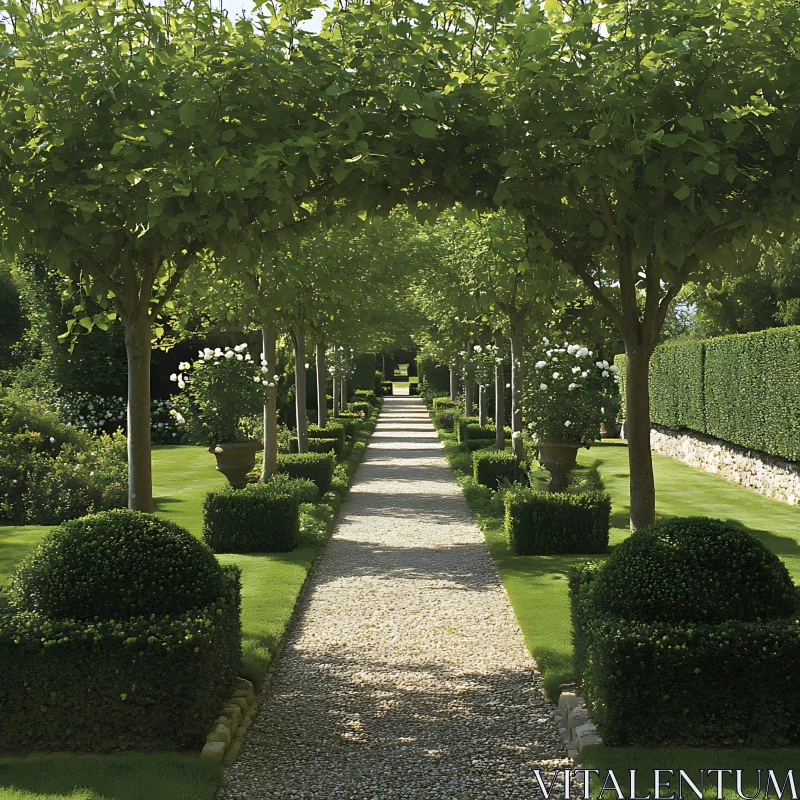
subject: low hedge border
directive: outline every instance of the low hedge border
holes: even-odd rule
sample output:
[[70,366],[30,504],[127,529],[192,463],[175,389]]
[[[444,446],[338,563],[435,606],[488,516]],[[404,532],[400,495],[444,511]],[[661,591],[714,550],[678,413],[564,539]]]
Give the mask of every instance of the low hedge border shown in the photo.
[[542,492],[529,488],[520,488],[507,493],[505,497],[505,535],[511,550],[518,555],[549,555],[571,553],[603,553],[607,550],[609,539],[611,500],[609,495],[603,492],[591,492],[570,494]]
[[521,473],[517,459],[511,450],[501,450],[487,449],[474,452],[472,456],[473,474],[476,481],[482,485],[495,490],[499,488],[501,481],[506,480],[512,482],[518,479]]
[[278,454],[278,472],[283,473],[295,478],[307,478],[313,480],[317,485],[322,496],[330,489],[336,463],[334,453],[292,453],[292,454]]

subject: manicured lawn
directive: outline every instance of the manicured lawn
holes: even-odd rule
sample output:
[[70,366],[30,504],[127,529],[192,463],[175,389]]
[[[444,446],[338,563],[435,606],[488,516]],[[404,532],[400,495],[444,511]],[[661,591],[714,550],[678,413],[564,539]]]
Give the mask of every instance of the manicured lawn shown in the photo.
[[7,585],[11,576],[20,562],[41,540],[51,528],[46,526],[2,526],[0,530],[0,586]]
[[[567,577],[570,566],[601,556],[516,556],[508,549],[503,534],[502,504],[487,490],[470,484],[465,487],[467,499],[477,521],[481,524],[490,551],[496,563],[528,645],[541,670],[546,691],[553,699],[559,694],[559,685],[574,679]],[[661,518],[696,515],[716,517],[741,523],[783,559],[796,583],[800,583],[800,509],[778,502],[667,457],[654,455],[658,514]],[[800,748],[777,748],[773,750],[677,748],[650,749],[601,747],[588,749],[582,760],[587,768],[614,769],[618,776],[627,776],[627,769],[636,768],[651,776],[653,768],[694,770],[720,768],[745,769],[745,793],[756,794],[755,768],[783,770],[796,767],[800,760]],[[579,453],[579,469],[596,466],[612,499],[611,549],[629,536],[628,464],[626,444],[619,441],[605,441]],[[468,474],[470,459],[450,434],[441,432],[449,462],[456,473]],[[645,794],[654,787],[645,781],[641,784]],[[725,797],[736,798],[735,788],[725,791]]]
[[16,759],[0,759],[0,788],[0,800],[212,800],[221,777],[221,767],[195,756],[160,755],[100,756],[70,756]]

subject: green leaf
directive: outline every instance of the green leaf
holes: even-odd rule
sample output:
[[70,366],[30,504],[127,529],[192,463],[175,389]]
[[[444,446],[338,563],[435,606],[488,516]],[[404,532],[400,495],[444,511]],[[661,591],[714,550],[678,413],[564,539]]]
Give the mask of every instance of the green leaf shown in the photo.
[[704,131],[704,122],[702,118],[689,115],[686,115],[678,120],[678,123],[684,128],[692,133],[698,133]]
[[437,128],[436,123],[432,120],[421,118],[419,118],[412,121],[412,128],[415,133],[422,138],[435,139],[437,135]]
[[673,194],[678,200],[682,201],[688,198],[691,194],[691,190],[689,186],[684,184]]
[[332,176],[337,184],[342,182],[349,174],[349,169],[343,165],[339,163],[332,171]]
[[600,221],[595,219],[596,220],[592,220],[589,226],[590,233],[597,238],[601,238],[605,233],[605,227]]
[[190,126],[195,123],[196,115],[196,109],[194,105],[190,103],[184,103],[180,106],[179,113],[180,121],[185,126]]
[[595,126],[590,130],[589,137],[590,141],[595,142],[599,141],[606,136],[607,132],[607,127],[601,124]]
[[738,121],[731,122],[723,126],[722,131],[727,141],[735,141],[740,136],[744,129],[743,123],[737,120]]

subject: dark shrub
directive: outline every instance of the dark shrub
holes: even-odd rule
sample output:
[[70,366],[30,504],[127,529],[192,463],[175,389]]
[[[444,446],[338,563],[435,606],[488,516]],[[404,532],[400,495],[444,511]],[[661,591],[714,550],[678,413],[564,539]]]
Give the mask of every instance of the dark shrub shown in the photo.
[[433,405],[434,411],[449,409],[455,409],[460,408],[460,403],[449,398],[449,396],[443,396],[433,398]]
[[370,419],[371,414],[372,410],[372,406],[369,402],[365,401],[357,401],[352,404],[353,412],[357,413],[359,412],[362,414],[365,421]]
[[588,660],[588,646],[587,631],[585,626],[592,611],[591,595],[594,581],[599,571],[602,567],[602,562],[588,561],[570,568],[568,576],[571,616],[573,627],[572,639],[574,651],[573,660],[577,675],[581,676],[585,673]]
[[473,471],[474,477],[479,483],[492,489],[497,489],[501,481],[505,480],[513,482],[518,479],[520,472],[519,466],[516,458],[511,450],[500,451],[492,449],[473,452]]
[[[346,443],[347,432],[345,426],[342,422],[332,419],[323,427],[312,425],[308,426],[308,432],[309,440],[314,439],[323,440],[333,440],[336,442],[335,451],[337,458],[340,460],[344,458]],[[311,450],[314,452],[331,452],[328,450]]]
[[418,383],[409,383],[409,396],[419,396],[420,392]]
[[[308,452],[315,453],[332,453],[338,457],[340,446],[339,442],[335,439],[321,438],[308,438]],[[298,453],[298,438],[292,437],[289,441],[289,452],[294,454]]]
[[236,490],[229,487],[209,492],[204,501],[204,515],[203,538],[213,551],[219,553],[234,553],[288,551],[297,545],[299,533],[299,496],[282,475],[281,481],[247,485],[246,489]]
[[[0,701],[4,721],[0,728],[0,750],[39,749],[49,750],[108,751],[131,748],[153,750],[199,749],[230,694],[241,660],[239,608],[240,598],[239,570],[235,567],[218,567],[214,581],[221,591],[207,606],[168,616],[94,620],[52,619],[0,604]],[[124,575],[124,583],[141,584],[139,573]],[[147,574],[159,564],[160,556],[146,564]]]
[[644,622],[658,621],[715,623],[730,620],[746,620],[769,619],[793,613],[798,609],[796,592],[785,565],[755,537],[732,524],[709,518],[677,518],[660,522],[633,535],[617,547],[598,577],[594,592],[594,601],[598,612]]
[[608,546],[611,502],[609,496],[604,493],[567,494],[543,492],[521,488],[507,493],[505,497],[505,535],[511,549],[518,555],[543,555],[567,553],[603,553]]
[[278,454],[278,471],[295,478],[307,478],[314,481],[322,496],[329,490],[336,463],[335,456],[331,453],[324,454],[320,453],[308,453],[304,454]]
[[356,400],[370,403],[374,408],[379,404],[374,390],[357,389],[354,394]]
[[393,396],[393,383],[390,381],[382,381],[382,396]]
[[384,396],[383,385],[383,375],[381,371],[376,371],[374,375],[374,391],[376,396],[379,397]]
[[350,412],[341,412],[339,416],[336,418],[336,422],[344,428],[347,440],[353,440],[357,435],[363,424],[361,418],[356,416]]
[[141,616],[176,616],[193,609],[207,607],[224,593],[224,579],[219,565],[210,550],[183,528],[152,515],[125,510],[114,510],[66,522],[46,537],[37,548],[21,565],[11,583],[11,598],[18,608],[54,619],[89,620],[93,618],[123,620]]

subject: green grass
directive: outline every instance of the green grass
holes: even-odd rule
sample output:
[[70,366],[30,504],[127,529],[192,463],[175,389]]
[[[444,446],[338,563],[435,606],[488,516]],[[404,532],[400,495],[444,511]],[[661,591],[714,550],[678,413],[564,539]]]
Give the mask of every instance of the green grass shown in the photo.
[[41,540],[52,528],[45,526],[9,526],[0,528],[0,587],[8,584],[10,578],[17,566],[24,558]]
[[0,800],[212,800],[221,777],[221,767],[195,756],[161,755],[101,756],[60,756],[17,759],[0,759]]
[[[498,497],[472,481],[461,481],[470,509],[484,531],[487,544],[507,590],[527,644],[538,663],[546,692],[553,699],[559,694],[559,685],[574,679],[567,577],[570,566],[599,556],[516,556],[508,549],[503,532],[503,509]],[[783,560],[796,583],[800,583],[800,509],[771,499],[670,458],[653,455],[657,494],[657,513],[660,518],[695,515],[716,517],[742,524]],[[739,749],[664,748],[658,749],[600,747],[588,750],[583,758],[584,766],[603,770],[611,768],[627,775],[626,769],[635,768],[651,773],[654,768],[680,768],[688,770],[722,768],[747,769],[755,782],[754,768],[784,770],[795,767],[800,760],[800,748],[767,750]],[[597,468],[612,499],[610,549],[629,536],[629,510],[627,446],[622,441],[605,441],[579,453],[579,469]],[[470,457],[455,441],[453,433],[439,431],[452,469],[462,477],[471,473]],[[737,797],[733,788],[724,796]],[[645,794],[653,786],[644,786]]]

